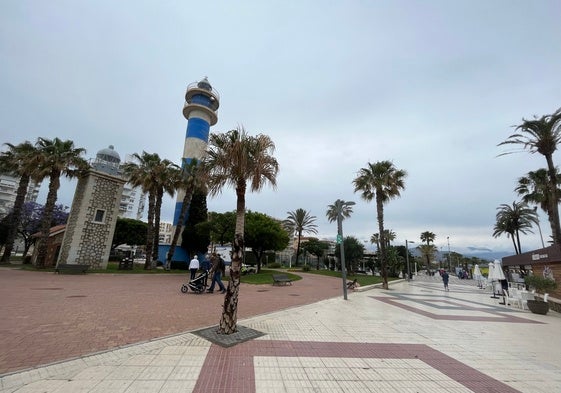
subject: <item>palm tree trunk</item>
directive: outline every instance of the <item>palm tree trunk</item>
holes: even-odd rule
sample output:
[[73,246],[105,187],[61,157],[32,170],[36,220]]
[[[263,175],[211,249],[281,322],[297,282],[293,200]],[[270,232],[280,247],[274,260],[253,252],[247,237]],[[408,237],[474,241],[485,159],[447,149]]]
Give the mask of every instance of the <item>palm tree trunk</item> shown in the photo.
[[154,227],[153,244],[152,261],[157,262],[159,255],[159,245],[160,223],[160,217],[163,195],[163,190],[158,190],[155,204],[154,215]]
[[516,242],[515,246],[516,254],[521,254],[521,246],[519,232],[518,230],[515,231],[516,237]]
[[41,236],[39,244],[38,253],[36,264],[37,268],[42,268],[46,267],[48,247],[48,242],[53,213],[57,198],[57,194],[60,184],[60,172],[54,171],[50,174],[50,179],[47,198],[43,213],[43,216],[41,222]]
[[380,259],[381,263],[381,270],[383,282],[383,288],[388,289],[387,261],[386,243],[385,239],[384,228],[383,205],[383,201],[381,196],[379,192],[376,192],[376,196],[377,214],[378,222],[380,237],[380,247],[381,255]]
[[298,231],[298,237],[297,248],[296,259],[295,263],[297,267],[298,265],[298,261],[300,250],[301,235],[302,231]]
[[191,202],[194,190],[192,186],[185,194],[183,199],[182,206],[176,227],[174,233],[171,245],[166,257],[166,269],[169,270],[171,266],[171,262],[181,233],[182,232],[188,207]]
[[8,233],[5,246],[3,256],[2,254],[1,262],[9,262],[10,258],[13,248],[18,228],[21,218],[21,213],[25,200],[25,198],[30,179],[29,175],[22,175],[19,182],[16,197],[13,208],[12,213],[12,218],[10,222]]
[[549,202],[551,213],[551,218],[552,232],[553,240],[554,244],[561,245],[561,228],[558,205],[559,197],[557,194],[557,186],[556,169],[551,154],[546,156],[550,185],[550,190],[551,196]]
[[232,255],[232,259],[230,271],[230,278],[224,300],[223,311],[219,325],[219,334],[231,334],[237,332],[237,308],[239,293],[241,266],[243,259],[244,245],[245,209],[245,193],[246,187],[245,182],[236,188],[237,200],[237,210],[235,236],[233,244]]
[[144,268],[146,270],[151,270],[152,252],[154,239],[153,238],[154,215],[155,201],[155,197],[151,191],[148,197],[148,220],[147,231],[146,256]]

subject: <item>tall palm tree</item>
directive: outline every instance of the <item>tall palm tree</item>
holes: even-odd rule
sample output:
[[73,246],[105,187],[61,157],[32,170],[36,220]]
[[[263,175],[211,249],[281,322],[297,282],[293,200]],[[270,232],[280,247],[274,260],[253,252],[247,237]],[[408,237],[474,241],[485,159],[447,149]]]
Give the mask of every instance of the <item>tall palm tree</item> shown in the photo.
[[386,249],[389,249],[391,242],[395,240],[397,236],[395,232],[393,230],[389,229],[385,229],[384,232],[384,238],[386,242]]
[[190,163],[185,165],[182,169],[179,176],[176,180],[176,187],[184,190],[185,192],[180,212],[170,247],[166,256],[166,269],[170,269],[172,259],[185,223],[186,215],[194,193],[198,189],[203,189],[206,193],[206,181],[204,176],[206,172],[204,168],[204,164],[199,165],[197,160],[193,158]]
[[[555,113],[530,120],[522,119],[522,123],[516,127],[517,132],[511,135],[498,145],[517,145],[521,146],[521,151],[526,150],[533,154],[537,152],[545,157],[547,164],[547,169],[549,181],[549,185],[548,189],[550,196],[548,199],[548,213],[551,226],[554,244],[561,244],[561,228],[558,205],[559,198],[557,176],[556,168],[553,162],[553,155],[561,141],[561,107]],[[506,152],[500,155],[514,153],[512,152]]]
[[425,231],[420,234],[420,238],[422,242],[424,242],[428,245],[432,242],[434,243],[436,236],[435,234],[429,231]]
[[181,172],[179,167],[167,159],[163,159],[153,167],[153,171],[155,179],[155,195],[156,195],[154,207],[154,224],[152,262],[153,260],[152,266],[156,264],[158,257],[159,242],[160,224],[161,208],[164,194],[174,195],[177,186],[177,182]]
[[504,234],[512,238],[514,248],[516,254],[521,254],[520,234],[533,233],[531,229],[533,224],[537,224],[538,220],[536,211],[528,206],[525,202],[513,202],[512,206],[506,204],[502,204],[498,207],[498,211],[496,215],[496,223],[494,227],[493,237],[496,238]]
[[36,171],[37,166],[36,164],[37,150],[33,144],[28,141],[15,145],[6,142],[9,150],[0,153],[0,173],[6,173],[14,176],[19,177],[19,181],[13,208],[12,209],[12,219],[9,223],[8,233],[1,262],[9,262],[10,259],[21,218],[21,214],[30,181]]
[[315,223],[316,217],[309,214],[309,212],[301,208],[296,209],[298,210],[287,212],[288,216],[283,222],[284,226],[291,232],[291,238],[293,234],[296,233],[298,238],[297,243],[296,263],[298,263],[302,233],[306,232],[309,233],[317,234],[317,226]]
[[[551,222],[553,215],[549,213],[551,205],[549,201],[551,194],[549,190],[550,185],[547,170],[543,168],[534,171],[530,171],[524,176],[519,178],[515,191],[518,195],[522,197],[522,201],[528,204],[533,204],[540,207],[547,215],[550,223],[550,227],[554,228],[554,223]],[[559,199],[557,202],[558,205],[561,200],[561,176],[557,171],[557,195]]]
[[36,264],[39,269],[45,267],[47,254],[49,231],[60,185],[60,177],[64,175],[68,178],[74,178],[89,167],[87,161],[81,157],[86,150],[82,148],[75,148],[73,141],[69,140],[64,141],[56,137],[53,139],[39,138],[36,144],[38,150],[37,161],[37,179],[41,180],[49,178],[49,182],[47,198],[41,223],[41,240],[39,244],[38,253]]
[[420,234],[420,236],[421,242],[425,242],[426,243],[426,247],[421,248],[421,251],[425,251],[426,252],[422,252],[425,256],[427,263],[427,274],[431,273],[430,272],[430,259],[434,254],[434,248],[431,248],[431,242],[434,242],[436,235],[433,233],[429,231],[425,231]]
[[383,205],[391,200],[400,196],[400,191],[404,189],[404,179],[407,175],[406,171],[397,169],[391,161],[381,161],[374,163],[367,163],[367,167],[360,169],[358,175],[353,181],[355,193],[361,191],[361,196],[364,200],[369,201],[376,200],[377,216],[380,238],[380,257],[383,282],[383,288],[388,290],[387,271],[387,252],[384,227],[384,216]]
[[235,191],[237,199],[236,206],[236,225],[232,251],[232,261],[229,280],[219,327],[219,333],[224,334],[231,334],[237,331],[237,308],[240,280],[241,264],[243,259],[244,245],[245,211],[245,196],[248,185],[251,192],[258,192],[269,182],[273,188],[276,188],[276,178],[279,167],[277,160],[273,157],[275,146],[269,136],[261,134],[254,137],[247,134],[243,127],[239,127],[224,134],[211,134],[207,159],[209,195],[214,196],[220,194],[224,186],[231,186]]
[[128,162],[123,165],[123,170],[129,181],[135,187],[140,187],[148,196],[148,216],[146,254],[144,269],[148,270],[152,268],[152,262],[156,246],[156,259],[158,239],[155,238],[159,232],[159,225],[161,205],[162,198],[165,191],[169,192],[173,189],[174,181],[176,177],[171,171],[178,167],[166,159],[162,160],[157,153],[148,153],[144,151],[141,155],[137,153],[133,154],[133,161]]
[[379,233],[375,233],[371,236],[370,241],[371,244],[376,244],[377,248],[377,251],[381,250],[380,249],[380,238]]
[[346,270],[345,265],[345,260],[343,234],[342,222],[345,218],[349,218],[353,210],[352,206],[355,205],[355,202],[338,199],[332,205],[328,205],[328,210],[327,208],[326,215],[329,222],[337,221],[338,237],[337,241],[340,245],[342,274],[344,298],[346,301],[347,299]]

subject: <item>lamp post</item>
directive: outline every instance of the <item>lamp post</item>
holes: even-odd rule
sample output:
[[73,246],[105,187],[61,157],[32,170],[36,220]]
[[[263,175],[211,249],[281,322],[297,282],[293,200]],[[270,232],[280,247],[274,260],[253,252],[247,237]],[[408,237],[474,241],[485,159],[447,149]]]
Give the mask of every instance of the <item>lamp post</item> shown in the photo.
[[414,241],[410,241],[406,240],[406,254],[407,272],[407,281],[409,281],[411,276],[409,260],[408,244],[411,243],[415,243]]
[[537,223],[538,228],[540,236],[542,247],[543,248],[545,248],[543,237],[539,221],[539,217],[537,215],[537,206],[534,207],[534,212],[536,213]]
[[451,271],[451,262],[450,251],[450,247],[449,236],[447,236],[448,250],[448,257],[449,269],[447,270]]

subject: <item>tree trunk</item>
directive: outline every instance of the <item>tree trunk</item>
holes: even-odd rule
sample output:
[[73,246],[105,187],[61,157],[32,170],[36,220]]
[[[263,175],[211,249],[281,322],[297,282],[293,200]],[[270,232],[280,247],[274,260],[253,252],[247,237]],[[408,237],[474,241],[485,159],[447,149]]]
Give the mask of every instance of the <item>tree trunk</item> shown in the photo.
[[144,268],[146,271],[151,269],[153,242],[154,242],[153,236],[154,216],[155,201],[155,197],[151,191],[148,196],[148,216],[147,235],[146,252],[146,256]]
[[13,208],[12,213],[12,219],[10,223],[7,237],[3,255],[2,254],[1,262],[9,262],[17,233],[18,228],[21,218],[21,213],[25,200],[25,198],[30,179],[29,175],[22,175],[20,179],[18,186],[16,197]]
[[158,190],[154,210],[154,227],[153,244],[152,261],[154,261],[154,265],[157,261],[159,256],[159,245],[160,223],[160,217],[163,195],[163,190]]
[[380,257],[381,267],[381,271],[383,282],[383,288],[388,289],[387,260],[386,244],[384,231],[383,202],[381,194],[377,190],[376,194],[377,214],[380,237],[380,251],[381,255]]
[[54,170],[50,175],[50,179],[47,198],[43,213],[43,216],[41,222],[41,237],[39,241],[38,255],[36,265],[39,268],[45,268],[48,249],[48,242],[53,213],[57,198],[57,194],[60,184],[60,172]]
[[551,212],[551,220],[552,232],[553,240],[554,244],[561,245],[561,228],[558,205],[559,197],[557,194],[557,183],[556,170],[555,166],[553,162],[552,155],[547,155],[546,159],[548,167],[548,171],[550,184],[550,191],[551,195],[549,203]]
[[298,266],[300,250],[301,236],[302,232],[300,229],[298,232],[298,236],[297,249],[295,265]]
[[232,259],[230,270],[230,279],[228,283],[227,290],[224,300],[223,311],[219,325],[218,334],[231,334],[237,332],[237,310],[240,282],[241,265],[243,260],[244,246],[245,208],[245,194],[246,186],[244,182],[236,187],[237,201],[237,208],[235,237],[233,242]]

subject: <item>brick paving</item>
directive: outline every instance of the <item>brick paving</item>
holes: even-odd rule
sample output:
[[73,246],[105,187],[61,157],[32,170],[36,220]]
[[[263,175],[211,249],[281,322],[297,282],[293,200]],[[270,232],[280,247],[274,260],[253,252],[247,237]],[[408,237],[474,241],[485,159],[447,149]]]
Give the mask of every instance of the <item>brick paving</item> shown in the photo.
[[[301,298],[306,290],[310,298],[332,284],[335,297],[297,306],[286,303],[286,308],[239,319],[238,325],[258,333],[254,339],[226,348],[202,337],[193,330],[66,361],[0,376],[0,393],[135,393],[139,392],[294,393],[369,392],[398,393],[498,393],[561,393],[561,315],[553,311],[544,316],[500,304],[500,300],[464,280],[450,280],[450,291],[444,291],[441,280],[420,276],[410,282],[393,282],[389,290],[362,288],[357,292],[349,292],[349,300],[343,300],[339,288],[340,280],[306,275],[300,286],[276,288],[269,303],[280,305],[276,297]],[[245,304],[249,306],[258,295],[270,292],[271,285],[246,290]],[[60,281],[30,290],[52,292],[60,291]],[[82,295],[69,292],[66,298],[80,300]],[[214,295],[203,295],[210,304]],[[166,313],[150,313],[164,319]],[[156,279],[169,283],[170,276]],[[86,285],[85,276],[75,280]],[[127,310],[120,318],[129,319]],[[95,332],[97,322],[89,329]]]
[[[207,294],[181,293],[180,288],[187,278],[187,273],[183,275],[173,274],[152,275],[132,274],[114,274],[60,275],[49,272],[34,272],[0,268],[0,374],[36,366],[196,329],[216,325],[220,319],[223,297],[219,293]],[[342,291],[340,279],[302,273],[303,280],[295,281],[292,286],[253,285],[241,284],[238,314],[239,319],[310,303],[340,295]]]

